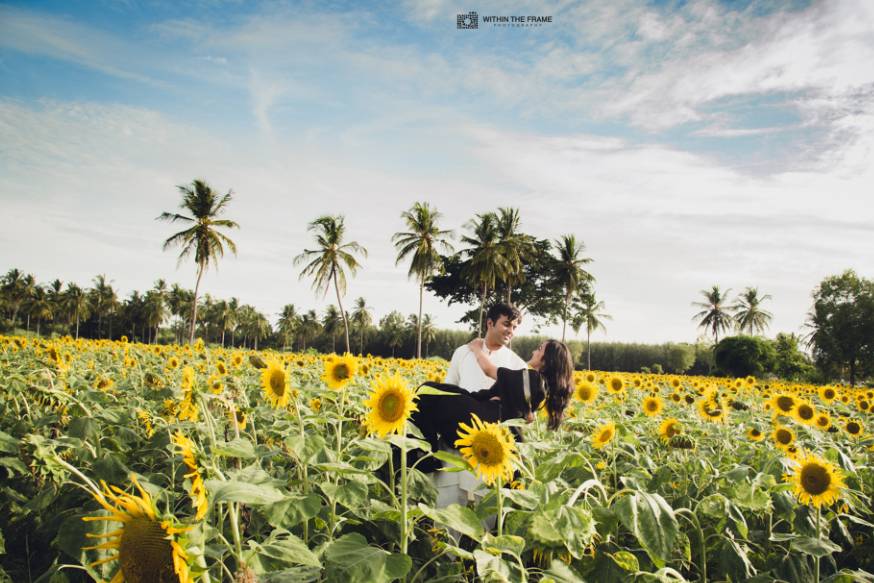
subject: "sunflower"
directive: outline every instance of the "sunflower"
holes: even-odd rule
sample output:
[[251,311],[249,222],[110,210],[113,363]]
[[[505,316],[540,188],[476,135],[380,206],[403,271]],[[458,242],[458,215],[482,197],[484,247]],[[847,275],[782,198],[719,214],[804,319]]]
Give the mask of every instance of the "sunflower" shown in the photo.
[[624,388],[624,382],[622,378],[618,376],[613,376],[608,379],[606,386],[609,392],[613,394],[619,394],[623,392]]
[[237,368],[241,367],[244,361],[244,356],[238,352],[233,354],[231,361],[232,366]]
[[596,429],[592,437],[592,444],[595,449],[601,449],[614,439],[616,432],[615,422],[611,421]]
[[661,439],[666,442],[670,441],[671,438],[682,433],[682,426],[679,420],[675,418],[667,418],[660,425],[658,432]]
[[800,423],[808,425],[812,425],[814,423],[817,412],[809,402],[805,401],[798,401],[791,415]]
[[183,461],[190,471],[184,475],[191,480],[192,484],[191,489],[191,495],[193,499],[193,505],[196,510],[196,520],[201,520],[206,514],[209,507],[204,482],[196,463],[194,449],[194,442],[180,432],[177,431],[172,437],[172,443],[178,448],[177,452],[183,457]]
[[818,507],[830,505],[835,502],[846,487],[841,470],[833,464],[814,454],[800,456],[793,463],[794,468],[792,474],[786,478],[794,485],[793,489],[796,496],[802,504]]
[[663,408],[663,403],[660,397],[656,396],[647,396],[642,403],[642,409],[645,415],[651,417],[659,415]]
[[94,388],[100,391],[106,392],[110,390],[114,385],[114,381],[110,378],[103,376],[99,376],[96,380],[94,384]]
[[597,398],[599,390],[596,385],[588,381],[582,380],[576,384],[574,395],[575,398],[582,403],[587,404],[592,403]]
[[764,435],[761,430],[757,427],[752,427],[745,433],[748,439],[753,442],[758,442],[764,440]]
[[143,425],[146,433],[146,437],[151,438],[154,434],[154,428],[151,417],[148,412],[142,409],[137,409],[136,412],[137,417]]
[[699,417],[703,420],[714,423],[725,423],[727,419],[727,408],[718,399],[711,397],[706,397],[698,400],[697,407]]
[[354,376],[357,371],[357,359],[348,352],[341,356],[333,355],[325,361],[325,369],[323,379],[330,389],[339,390],[344,388]]
[[497,423],[482,422],[479,417],[473,414],[471,426],[461,422],[457,433],[459,437],[454,444],[479,477],[488,485],[494,484],[496,480],[501,479],[505,482],[511,482],[513,474],[513,464],[517,454],[514,437],[507,428]]
[[591,383],[595,383],[597,379],[597,375],[589,370],[583,377],[585,381]]
[[224,385],[219,374],[214,375],[210,376],[207,382],[210,391],[214,394],[221,394],[224,389]]
[[828,386],[820,387],[818,392],[821,399],[826,403],[830,403],[834,401],[837,397],[837,392],[834,387]]
[[177,523],[174,518],[159,518],[155,503],[140,485],[132,473],[130,477],[140,495],[126,493],[118,487],[109,486],[101,480],[102,489],[92,492],[93,497],[110,515],[84,516],[83,521],[110,521],[122,523],[122,527],[107,534],[86,534],[90,538],[103,538],[108,540],[100,544],[84,547],[83,550],[99,550],[118,549],[116,554],[90,563],[91,567],[117,560],[120,566],[110,583],[193,583],[194,579],[189,571],[189,559],[184,547],[185,539],[179,536],[188,530]]
[[309,402],[309,407],[315,412],[319,412],[321,409],[322,404],[321,399],[317,398],[312,398]]
[[267,367],[262,370],[262,387],[265,395],[273,407],[278,409],[287,406],[289,402],[290,396],[288,375],[283,367],[276,362],[270,362]]
[[391,433],[401,433],[411,413],[417,409],[415,402],[416,395],[409,388],[403,378],[396,374],[392,376],[382,376],[376,380],[368,400],[364,402],[365,406],[370,408],[365,421],[369,432],[378,434],[382,439]]
[[822,430],[828,430],[831,426],[831,420],[829,414],[826,412],[821,412],[816,415],[814,422],[814,426]]
[[180,363],[180,359],[174,356],[169,359],[168,359],[166,367],[170,369],[175,369],[179,367]]
[[777,413],[786,416],[790,416],[796,404],[796,401],[794,397],[788,394],[780,393],[771,398],[770,403]]
[[860,420],[850,419],[844,423],[844,430],[850,435],[854,437],[858,437],[862,435],[864,431],[864,428]]
[[776,426],[772,434],[772,438],[776,446],[784,450],[793,444],[796,438],[795,433],[789,427],[783,426]]
[[218,373],[218,374],[223,375],[227,374],[227,367],[223,360],[218,360],[216,363],[216,369]]

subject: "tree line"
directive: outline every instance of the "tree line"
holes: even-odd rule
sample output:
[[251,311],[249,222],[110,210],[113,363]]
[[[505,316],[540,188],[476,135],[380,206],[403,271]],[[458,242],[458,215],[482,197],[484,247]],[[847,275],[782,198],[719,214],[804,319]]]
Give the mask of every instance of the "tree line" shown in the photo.
[[[203,274],[229,251],[236,254],[236,244],[227,233],[240,225],[223,216],[233,198],[233,191],[221,195],[200,178],[179,187],[181,212],[162,212],[156,219],[186,226],[163,241],[164,249],[180,248],[179,263],[190,257],[197,268],[193,291],[158,280],[153,289],[120,300],[105,275],[96,276],[90,289],[57,280],[43,286],[16,268],[3,276],[0,298],[4,329],[33,328],[39,334],[45,325],[78,337],[81,330],[89,337],[117,337],[124,334],[145,342],[194,340],[196,335],[221,345],[325,350],[422,357],[432,354],[444,356],[473,333],[482,334],[484,309],[495,300],[515,304],[539,325],[562,324],[562,340],[566,340],[568,324],[577,335],[584,328],[587,342],[576,354],[585,356],[585,367],[609,370],[726,371],[744,359],[760,359],[756,372],[773,373],[779,368],[768,355],[780,348],[795,361],[806,358],[799,347],[810,349],[817,372],[824,378],[847,378],[852,383],[874,372],[874,284],[851,271],[824,280],[814,292],[814,304],[806,322],[811,332],[804,338],[784,335],[769,350],[751,345],[767,328],[773,315],[761,306],[772,297],[748,286],[733,303],[718,285],[700,292],[704,299],[693,319],[713,336],[712,364],[695,345],[674,345],[656,350],[620,343],[591,343],[591,334],[611,319],[595,290],[584,243],[572,233],[554,239],[538,238],[522,231],[519,209],[507,207],[476,215],[461,228],[459,249],[455,248],[456,232],[443,228],[441,213],[426,202],[416,202],[399,216],[404,229],[391,236],[398,265],[408,261],[408,276],[417,282],[418,312],[408,316],[393,311],[376,324],[364,299],[358,298],[349,312],[343,305],[348,279],[356,275],[368,250],[348,237],[343,215],[321,215],[307,225],[313,244],[292,259],[301,279],[310,279],[315,293],[333,293],[336,302],[322,314],[285,305],[274,327],[267,316],[235,299],[217,300],[199,290]],[[468,307],[460,322],[470,325],[470,332],[439,330],[423,309],[426,289],[440,300]],[[720,334],[735,329],[739,336],[720,339]],[[676,366],[689,360],[689,346],[695,353],[687,367]],[[411,341],[415,351],[406,353]]]

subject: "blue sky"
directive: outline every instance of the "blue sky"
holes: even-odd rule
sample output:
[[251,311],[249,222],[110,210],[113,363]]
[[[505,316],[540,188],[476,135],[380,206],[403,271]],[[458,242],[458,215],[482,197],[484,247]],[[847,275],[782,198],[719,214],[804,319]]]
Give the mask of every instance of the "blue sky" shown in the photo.
[[[872,276],[872,151],[874,147],[874,5],[864,0],[817,2],[637,2],[401,2],[397,3],[131,2],[9,2],[0,4],[0,199],[6,210],[0,220],[0,264],[82,283],[105,271],[123,293],[148,287],[158,276],[191,285],[192,271],[159,249],[170,230],[151,219],[178,203],[175,186],[199,176],[237,195],[230,212],[241,224],[239,257],[226,259],[206,280],[207,291],[218,297],[235,296],[273,315],[287,302],[306,308],[325,306],[296,275],[290,261],[308,242],[306,223],[322,213],[345,213],[351,236],[371,250],[365,268],[350,286],[349,299],[363,295],[379,317],[396,307],[408,314],[416,310],[415,286],[395,264],[389,236],[402,227],[398,215],[415,200],[430,200],[456,232],[475,213],[509,205],[521,208],[524,229],[545,238],[573,232],[586,243],[600,294],[614,318],[603,339],[635,341],[693,340],[699,332],[690,320],[698,290],[717,284],[738,291],[753,285],[772,296],[773,332],[801,330],[813,287],[823,276],[851,268]],[[484,15],[551,15],[554,21],[541,27],[456,30],[456,15],[473,10]],[[461,311],[430,299],[425,305],[441,325],[450,326]]]

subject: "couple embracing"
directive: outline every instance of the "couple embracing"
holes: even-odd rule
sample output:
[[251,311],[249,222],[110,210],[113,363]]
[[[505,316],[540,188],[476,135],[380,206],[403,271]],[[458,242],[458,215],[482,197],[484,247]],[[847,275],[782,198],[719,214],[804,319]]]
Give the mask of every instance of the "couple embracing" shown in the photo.
[[[487,422],[499,422],[519,418],[532,422],[539,407],[545,406],[549,429],[557,429],[560,425],[573,388],[573,365],[570,353],[565,343],[555,340],[546,340],[536,348],[527,363],[508,347],[513,335],[521,320],[520,311],[506,304],[498,303],[490,308],[486,316],[487,331],[484,338],[475,340],[455,350],[444,383],[425,383],[453,395],[422,395],[412,419],[434,451],[447,446],[451,448],[457,438],[459,423],[471,424],[473,414]],[[425,472],[438,470],[441,465],[434,457],[423,460],[419,468]],[[513,427],[518,440],[522,435]]]

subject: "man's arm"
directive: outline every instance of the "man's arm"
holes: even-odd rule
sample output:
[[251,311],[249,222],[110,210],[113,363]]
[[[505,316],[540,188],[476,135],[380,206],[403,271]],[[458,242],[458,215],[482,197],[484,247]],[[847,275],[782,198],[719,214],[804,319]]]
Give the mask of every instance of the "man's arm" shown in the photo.
[[476,339],[467,345],[475,356],[478,364],[485,375],[493,379],[497,379],[497,367],[489,358],[485,353],[483,349],[483,339]]

